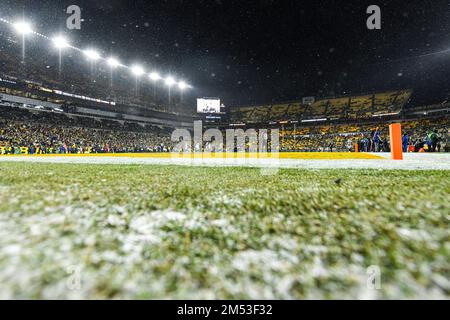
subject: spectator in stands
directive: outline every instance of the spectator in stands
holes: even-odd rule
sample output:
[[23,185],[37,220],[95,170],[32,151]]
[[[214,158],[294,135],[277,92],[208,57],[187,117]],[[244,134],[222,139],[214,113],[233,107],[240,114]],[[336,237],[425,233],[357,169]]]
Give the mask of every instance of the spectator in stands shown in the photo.
[[334,142],[332,139],[329,144],[329,148],[330,152],[333,152]]

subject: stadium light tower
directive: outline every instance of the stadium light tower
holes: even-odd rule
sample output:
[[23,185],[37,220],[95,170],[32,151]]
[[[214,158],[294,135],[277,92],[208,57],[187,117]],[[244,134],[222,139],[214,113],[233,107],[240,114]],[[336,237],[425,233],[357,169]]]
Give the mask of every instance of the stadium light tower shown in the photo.
[[156,102],[156,82],[160,80],[161,78],[161,77],[158,72],[154,72],[156,71],[149,73],[149,79],[153,82],[155,83],[153,86],[153,97],[155,101]]
[[131,67],[132,74],[133,73],[135,76],[135,82],[136,96],[138,95],[139,81],[138,81],[140,76],[142,76],[145,72],[143,68],[139,65],[135,65]]
[[92,49],[86,49],[88,50],[84,50],[83,52],[87,58],[91,61],[95,61],[100,59],[100,54],[96,51]]
[[183,81],[179,81],[178,83],[178,87],[180,92],[180,101],[184,100],[183,99],[183,94],[186,89],[190,87],[189,86],[187,83]]
[[89,62],[90,68],[91,80],[95,79],[94,76],[95,62],[101,58],[100,54],[95,50],[93,49],[87,49],[83,51],[83,52]]
[[171,76],[167,76],[165,79],[165,84],[168,88],[168,97],[169,101],[168,102],[170,108],[171,98],[171,88],[175,83],[176,85],[176,80]]
[[112,91],[113,83],[113,70],[119,66],[120,66],[120,62],[115,58],[113,57],[111,57],[107,59],[107,64],[109,65],[110,69],[110,85]]
[[139,77],[145,73],[144,69],[140,66],[139,65],[136,65],[132,66],[131,70],[133,74],[137,77]]
[[107,62],[109,66],[113,69],[119,66],[120,64],[120,63],[116,58],[112,57],[111,57],[107,59]]
[[31,25],[27,22],[23,21],[19,21],[15,23],[14,22],[13,26],[16,31],[17,32],[21,35],[25,35],[29,34],[33,32]]
[[149,78],[153,81],[155,82],[161,79],[161,77],[157,72],[153,72],[149,74]]
[[52,41],[55,47],[60,50],[69,46],[69,45],[68,41],[63,37],[61,36],[57,36],[53,38]]
[[52,41],[55,47],[56,48],[58,49],[59,57],[59,73],[61,73],[62,59],[62,49],[63,49],[69,46],[69,44],[67,40],[62,36],[61,37],[60,35],[53,38]]
[[15,30],[18,34],[22,36],[22,61],[26,60],[25,59],[25,39],[26,35],[31,34],[33,31],[31,26],[30,23],[29,23],[25,21],[19,21],[12,24]]
[[178,84],[179,89],[183,91],[184,90],[188,88],[188,85],[183,81],[179,81]]
[[169,88],[175,84],[176,82],[174,78],[170,76],[169,76],[165,78],[165,83]]

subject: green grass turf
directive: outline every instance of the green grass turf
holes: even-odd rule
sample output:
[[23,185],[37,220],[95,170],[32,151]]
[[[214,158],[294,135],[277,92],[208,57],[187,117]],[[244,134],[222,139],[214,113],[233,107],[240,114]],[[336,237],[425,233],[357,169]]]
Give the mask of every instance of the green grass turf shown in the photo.
[[[308,170],[281,169],[277,175],[263,176],[258,168],[209,168],[166,166],[0,163],[0,298],[280,298],[448,298],[450,290],[449,217],[450,171]],[[381,290],[373,290],[367,287],[367,268],[371,265],[379,265],[381,272]]]

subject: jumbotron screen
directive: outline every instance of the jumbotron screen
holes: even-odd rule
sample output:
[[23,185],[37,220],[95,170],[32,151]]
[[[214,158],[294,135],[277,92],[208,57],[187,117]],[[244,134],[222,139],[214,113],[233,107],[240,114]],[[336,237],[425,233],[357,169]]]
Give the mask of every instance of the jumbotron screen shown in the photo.
[[200,113],[220,113],[220,108],[221,106],[220,99],[216,98],[198,98],[197,101],[197,112]]

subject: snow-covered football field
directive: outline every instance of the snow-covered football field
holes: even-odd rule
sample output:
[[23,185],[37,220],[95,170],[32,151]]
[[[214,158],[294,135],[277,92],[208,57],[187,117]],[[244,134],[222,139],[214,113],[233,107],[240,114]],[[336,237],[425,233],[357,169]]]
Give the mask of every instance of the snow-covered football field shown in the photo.
[[315,169],[388,169],[413,170],[450,170],[450,153],[410,153],[404,154],[404,160],[398,161],[390,160],[390,154],[386,153],[372,154],[380,157],[379,158],[369,159],[345,159],[335,158],[334,154],[330,153],[329,159],[322,155],[316,158],[312,157],[308,159],[307,154],[299,153],[299,158],[286,158],[280,157],[279,159],[267,158],[216,158],[212,157],[194,158],[187,158],[164,156],[159,157],[154,155],[150,156],[117,155],[79,156],[25,156],[21,155],[15,156],[0,156],[0,161],[38,162],[51,163],[81,163],[104,164],[129,164],[152,165],[184,165],[216,167],[217,166],[234,166],[284,168]]

